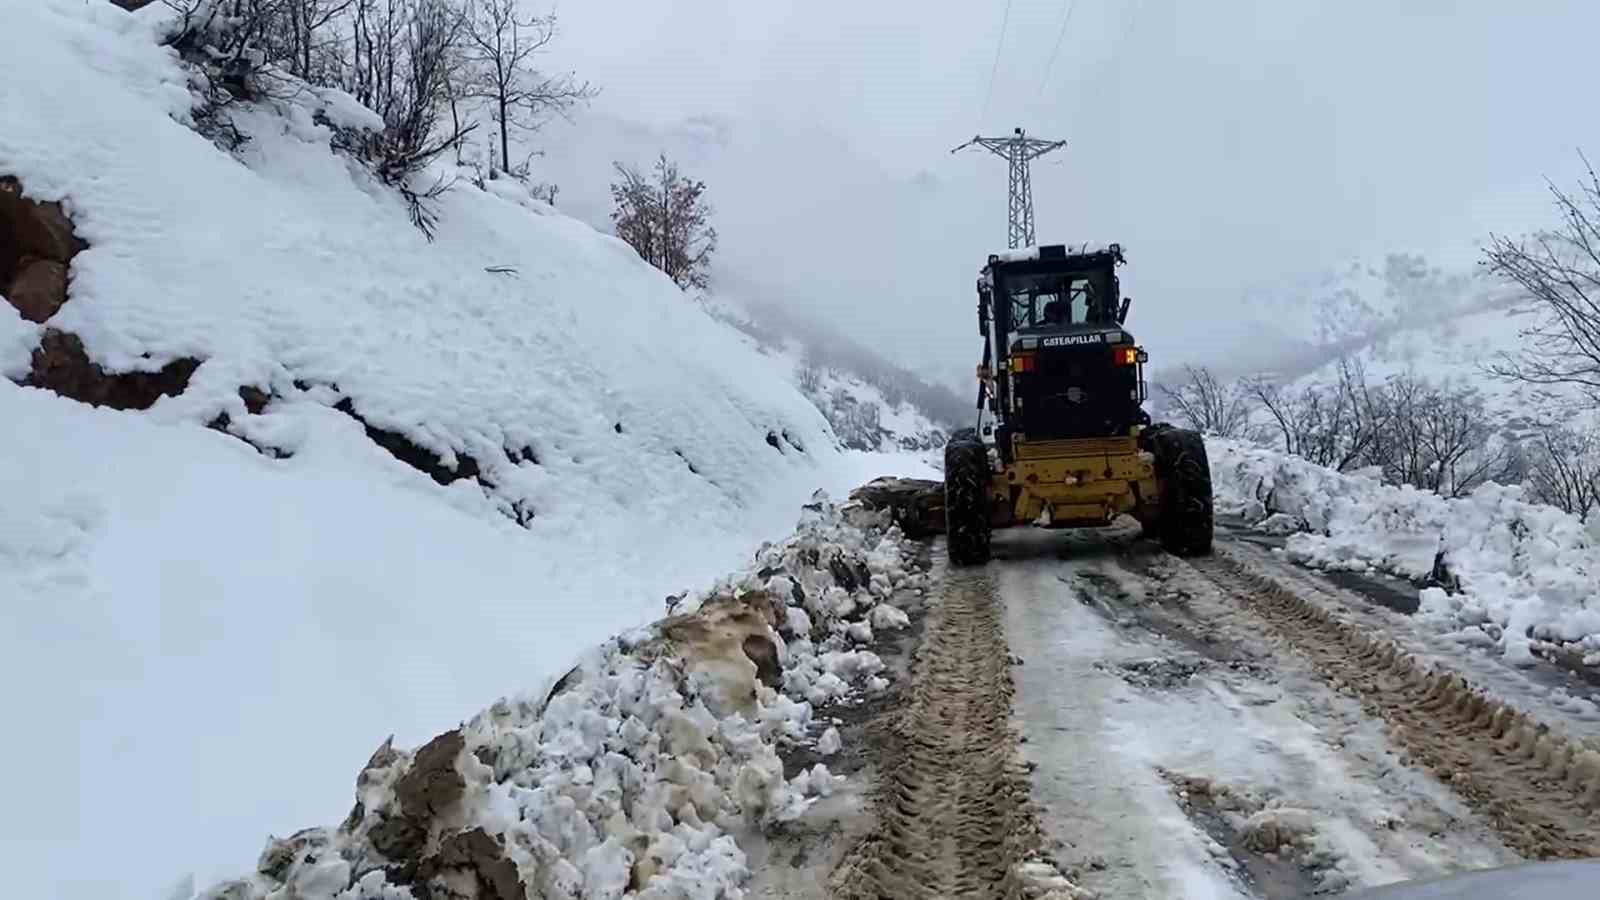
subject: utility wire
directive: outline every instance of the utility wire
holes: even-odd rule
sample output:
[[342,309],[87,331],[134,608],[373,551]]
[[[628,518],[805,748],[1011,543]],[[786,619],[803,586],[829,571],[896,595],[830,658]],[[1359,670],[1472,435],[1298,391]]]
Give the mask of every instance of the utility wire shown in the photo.
[[983,121],[987,115],[999,62],[1001,57],[1012,4],[1012,0],[1008,0],[1003,15],[1002,25],[988,83],[977,130],[981,131]]
[[1070,21],[1077,4],[1077,0],[1066,0],[1064,13],[1055,43],[1047,62],[1040,84],[1038,97],[1042,99],[1048,85],[1054,62],[1062,45]]

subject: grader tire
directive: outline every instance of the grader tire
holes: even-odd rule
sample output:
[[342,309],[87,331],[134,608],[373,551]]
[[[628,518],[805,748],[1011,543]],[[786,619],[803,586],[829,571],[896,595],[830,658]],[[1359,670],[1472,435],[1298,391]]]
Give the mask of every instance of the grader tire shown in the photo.
[[988,504],[990,471],[986,447],[973,429],[961,429],[954,433],[945,447],[945,507],[948,559],[953,566],[981,565],[990,559],[991,525]]
[[1203,556],[1212,553],[1214,522],[1212,485],[1205,443],[1200,433],[1183,429],[1165,428],[1150,436],[1157,475],[1161,483],[1161,509],[1154,530],[1164,549],[1177,556]]

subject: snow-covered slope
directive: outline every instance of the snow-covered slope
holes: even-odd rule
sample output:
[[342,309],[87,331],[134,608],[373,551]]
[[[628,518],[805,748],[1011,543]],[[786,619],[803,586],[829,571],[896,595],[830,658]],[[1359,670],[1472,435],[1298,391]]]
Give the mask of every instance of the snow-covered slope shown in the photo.
[[845,371],[809,367],[802,361],[797,361],[797,381],[801,389],[821,410],[846,448],[858,450],[899,450],[923,453],[931,458],[943,449],[949,429],[932,421],[926,413],[903,399],[892,403],[879,388]]
[[[506,691],[537,684],[593,642],[659,614],[664,594],[708,581],[790,527],[799,504],[819,485],[837,491],[898,464],[839,453],[824,417],[790,383],[790,373],[705,314],[622,244],[533,201],[462,186],[442,198],[437,242],[424,240],[393,193],[332,151],[301,97],[279,108],[239,111],[250,142],[236,160],[190,130],[186,74],[153,33],[160,3],[132,15],[104,2],[44,0],[7,9],[0,82],[25,88],[0,91],[0,175],[15,175],[33,200],[62,200],[87,247],[73,259],[70,299],[45,325],[80,337],[90,358],[110,372],[157,369],[181,358],[199,363],[182,391],[141,412],[100,410],[0,378],[0,419],[12,424],[0,446],[0,674],[7,686],[8,738],[0,755],[10,813],[0,831],[0,858],[16,897],[150,897],[187,870],[206,877],[250,866],[264,835],[342,816],[350,772],[385,733],[414,743]],[[0,302],[0,372],[23,379],[44,330]]]
[[1247,298],[1246,309],[1265,334],[1284,336],[1283,345],[1293,346],[1270,359],[1252,359],[1242,366],[1218,359],[1212,367],[1222,375],[1239,376],[1267,370],[1303,382],[1335,380],[1340,359],[1356,360],[1373,383],[1401,374],[1477,389],[1501,424],[1516,431],[1541,421],[1566,421],[1584,406],[1576,391],[1514,383],[1492,376],[1488,366],[1528,348],[1523,332],[1538,321],[1537,309],[1516,287],[1497,280],[1478,267],[1444,267],[1412,254],[1391,254],[1378,263],[1358,262],[1259,291]]
[[738,294],[721,293],[701,298],[711,316],[738,329],[756,350],[781,361],[792,373],[792,380],[805,396],[824,414],[844,449],[862,451],[907,451],[933,459],[955,426],[948,421],[965,410],[959,400],[945,386],[932,384],[876,355],[871,349],[847,341],[825,327],[770,304],[744,304]]

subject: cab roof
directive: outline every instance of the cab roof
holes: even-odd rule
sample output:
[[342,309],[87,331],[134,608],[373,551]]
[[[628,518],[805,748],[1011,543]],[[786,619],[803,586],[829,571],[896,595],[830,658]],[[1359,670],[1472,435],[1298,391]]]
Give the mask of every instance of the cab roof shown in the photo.
[[1099,245],[1084,243],[1077,245],[1044,245],[1014,249],[989,255],[988,260],[989,265],[1048,260],[1069,260],[1086,264],[1103,263],[1108,259],[1114,263],[1125,262],[1121,245],[1116,243]]

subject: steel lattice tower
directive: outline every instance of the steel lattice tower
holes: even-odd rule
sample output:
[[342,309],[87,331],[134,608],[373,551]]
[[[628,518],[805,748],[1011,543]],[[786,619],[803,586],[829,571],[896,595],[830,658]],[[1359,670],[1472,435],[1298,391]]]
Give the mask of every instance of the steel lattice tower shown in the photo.
[[953,149],[952,154],[971,146],[981,147],[1006,160],[1009,166],[1008,207],[1008,249],[1033,246],[1035,242],[1034,214],[1031,187],[1031,160],[1064,146],[1066,141],[1048,141],[1027,137],[1022,128],[1015,128],[1013,136],[1004,138],[975,136],[972,140]]

